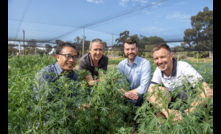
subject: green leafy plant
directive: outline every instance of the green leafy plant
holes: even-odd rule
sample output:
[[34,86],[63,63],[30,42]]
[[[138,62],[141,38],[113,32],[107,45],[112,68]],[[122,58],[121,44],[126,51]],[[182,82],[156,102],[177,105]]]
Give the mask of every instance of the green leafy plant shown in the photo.
[[[44,67],[55,62],[57,60],[53,57],[44,55],[28,56],[20,55],[19,57],[15,56],[8,57],[8,133],[14,133],[18,134],[27,133],[62,133],[78,134],[91,133],[105,133],[130,134],[136,132],[141,134],[144,133],[162,133],[166,134],[173,133],[188,133],[211,134],[213,131],[213,111],[211,108],[211,104],[213,103],[213,99],[204,99],[206,107],[197,107],[195,112],[188,115],[183,114],[183,120],[179,122],[173,122],[174,115],[170,114],[169,119],[161,118],[157,118],[155,113],[160,111],[161,109],[153,107],[146,99],[147,97],[153,95],[147,92],[144,97],[144,102],[142,106],[137,107],[127,102],[127,100],[119,89],[122,87],[128,91],[129,89],[129,84],[125,78],[122,84],[120,82],[123,77],[116,67],[111,68],[110,67],[100,82],[95,83],[93,87],[89,86],[86,81],[85,77],[90,72],[76,70],[78,77],[78,83],[69,80],[62,76],[54,83],[52,84],[46,81],[40,86],[39,81],[35,80],[35,74],[38,72]],[[174,96],[186,89],[187,98],[185,102],[183,100],[179,99],[168,106],[168,103],[164,97],[163,94],[156,90],[156,92],[163,101],[165,110],[166,108],[177,109],[181,111],[187,108],[190,108],[190,104],[197,94],[193,94],[194,91],[189,84],[183,82],[184,88],[180,88],[175,92],[168,94],[168,96]],[[211,65],[208,65],[192,63],[200,73],[208,84],[212,87],[212,69]],[[202,82],[198,83],[195,83],[195,88],[202,89]],[[37,85],[40,92],[37,94],[33,91],[34,85]],[[139,125],[137,130],[135,130],[134,123],[135,121]],[[154,64],[150,64],[153,72],[156,67]],[[88,104],[88,108],[84,108],[84,104]],[[35,100],[36,96],[38,96],[39,100]]]
[[[147,93],[144,98],[149,98],[152,94],[157,94],[158,99],[160,99],[162,104],[162,107],[160,108],[156,106],[152,106],[148,101],[145,101],[143,105],[137,110],[135,119],[139,117],[138,121],[136,122],[140,123],[138,131],[139,131],[139,134],[145,134],[146,132],[151,133],[160,133],[169,134],[173,133],[175,134],[198,133],[209,134],[213,133],[213,109],[210,108],[211,104],[213,103],[213,99],[208,99],[210,98],[205,99],[198,97],[201,92],[204,92],[202,82],[190,84],[185,81],[185,78],[182,82],[183,86],[178,88],[176,91],[163,93],[162,92],[159,88],[158,89],[159,85],[156,85],[156,90],[152,93]],[[180,121],[174,121],[175,115],[174,113],[169,113],[168,108],[173,109],[181,111],[184,111],[185,109],[189,109],[191,108],[191,104],[193,100],[200,101],[203,99],[204,100],[206,104],[205,105],[207,106],[203,107],[202,105],[198,105],[194,111],[195,112],[189,113],[187,116],[184,112],[182,115],[183,119]],[[176,96],[180,93],[185,94],[186,98],[182,99],[178,98],[175,102],[171,102],[171,105],[169,105],[168,97]],[[161,108],[164,108],[167,112],[169,116],[168,120],[164,117],[161,118],[156,114],[161,112]],[[192,88],[194,84],[196,85],[194,89],[192,89]],[[200,91],[197,90],[200,89]]]
[[[127,105],[123,103],[127,100],[122,96],[123,94],[120,89],[121,86],[119,82],[122,78],[122,76],[120,72],[115,68],[115,69],[107,71],[105,75],[103,76],[101,81],[97,82],[93,87],[86,87],[88,88],[90,92],[85,96],[82,98],[86,98],[84,102],[85,103],[91,105],[86,109],[81,112],[75,114],[76,117],[75,129],[73,130],[81,130],[81,133],[114,133],[118,132],[118,128],[119,129],[128,125],[128,124],[129,123],[125,122],[126,116],[131,116],[127,113],[131,113],[131,108]],[[82,95],[84,91],[85,92],[83,88],[82,89]]]

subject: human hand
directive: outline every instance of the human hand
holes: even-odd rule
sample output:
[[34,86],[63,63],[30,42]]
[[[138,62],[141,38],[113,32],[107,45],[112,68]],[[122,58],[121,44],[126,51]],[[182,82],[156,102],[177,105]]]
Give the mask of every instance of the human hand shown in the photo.
[[185,111],[186,115],[190,115],[188,114],[190,113],[195,110],[194,109],[192,106],[192,108],[184,110],[184,113]]
[[171,114],[175,114],[175,116],[173,120],[176,121],[181,121],[183,119],[182,114],[183,113],[177,110],[173,110],[169,109],[169,113]]
[[164,112],[162,112],[167,119],[170,117],[168,116],[174,114],[175,116],[173,120],[174,121],[181,121],[183,119],[182,114],[180,111],[176,110],[168,109],[169,114],[164,110],[162,111]]
[[131,91],[125,92],[125,97],[126,97],[132,100],[137,100],[138,99],[138,95],[135,91],[134,93],[132,89]]
[[89,107],[91,106],[88,104],[82,104],[82,106],[79,106],[79,109],[84,110]]

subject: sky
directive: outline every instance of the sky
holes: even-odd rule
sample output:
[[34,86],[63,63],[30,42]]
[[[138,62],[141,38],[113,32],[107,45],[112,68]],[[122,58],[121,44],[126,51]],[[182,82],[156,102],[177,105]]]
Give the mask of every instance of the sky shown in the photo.
[[119,38],[120,32],[129,31],[129,35],[142,35],[148,37],[153,36],[157,36],[162,38],[166,41],[170,42],[170,44],[175,45],[183,40],[184,32],[186,29],[191,28],[191,16],[195,16],[199,11],[203,11],[203,7],[207,7],[211,10],[213,10],[213,0],[8,0],[8,41],[23,40],[23,32],[25,36],[25,40],[30,40],[34,39],[40,42],[54,42],[58,40],[74,42],[74,40],[78,35],[81,39],[85,35],[87,40],[91,41],[92,39],[99,38],[106,42],[108,46],[116,43],[114,39]]

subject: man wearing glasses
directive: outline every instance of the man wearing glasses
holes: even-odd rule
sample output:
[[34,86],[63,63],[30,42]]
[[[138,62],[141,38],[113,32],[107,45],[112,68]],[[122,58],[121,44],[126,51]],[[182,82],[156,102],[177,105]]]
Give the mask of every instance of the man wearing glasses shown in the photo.
[[104,55],[104,44],[101,39],[93,39],[90,43],[89,49],[89,53],[86,54],[81,57],[79,61],[79,70],[86,70],[90,72],[90,74],[86,76],[86,79],[89,85],[92,86],[93,86],[95,82],[99,81],[100,79],[98,72],[98,69],[102,69],[103,71],[107,71],[108,59],[108,57]]
[[[40,86],[42,85],[44,81],[48,81],[50,83],[55,83],[62,75],[72,81],[78,81],[78,77],[76,72],[73,69],[76,65],[77,64],[78,52],[73,44],[72,44],[68,42],[66,42],[59,44],[56,48],[56,60],[57,62],[46,67],[40,70],[40,72],[35,75],[36,79],[39,80],[39,84]],[[35,98],[38,100],[38,96],[37,95],[39,90],[35,85],[34,90],[34,91],[36,94]],[[51,98],[49,98],[49,100],[50,102]]]

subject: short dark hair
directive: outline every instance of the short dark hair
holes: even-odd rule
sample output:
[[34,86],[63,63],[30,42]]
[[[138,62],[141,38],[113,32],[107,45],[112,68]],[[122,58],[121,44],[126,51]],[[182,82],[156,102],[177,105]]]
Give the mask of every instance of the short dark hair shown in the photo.
[[73,43],[67,42],[63,42],[59,44],[56,46],[56,54],[60,54],[60,52],[61,52],[63,48],[69,46],[67,47],[71,47],[77,51],[77,55],[78,57],[79,53],[76,48],[76,47]]
[[125,43],[130,44],[136,44],[137,47],[137,43],[135,39],[131,38],[127,38],[124,42],[125,45]]
[[165,48],[170,54],[171,52],[171,50],[169,46],[165,43],[162,43],[157,45],[153,48],[152,53],[154,53],[156,51],[162,49],[160,48]]

